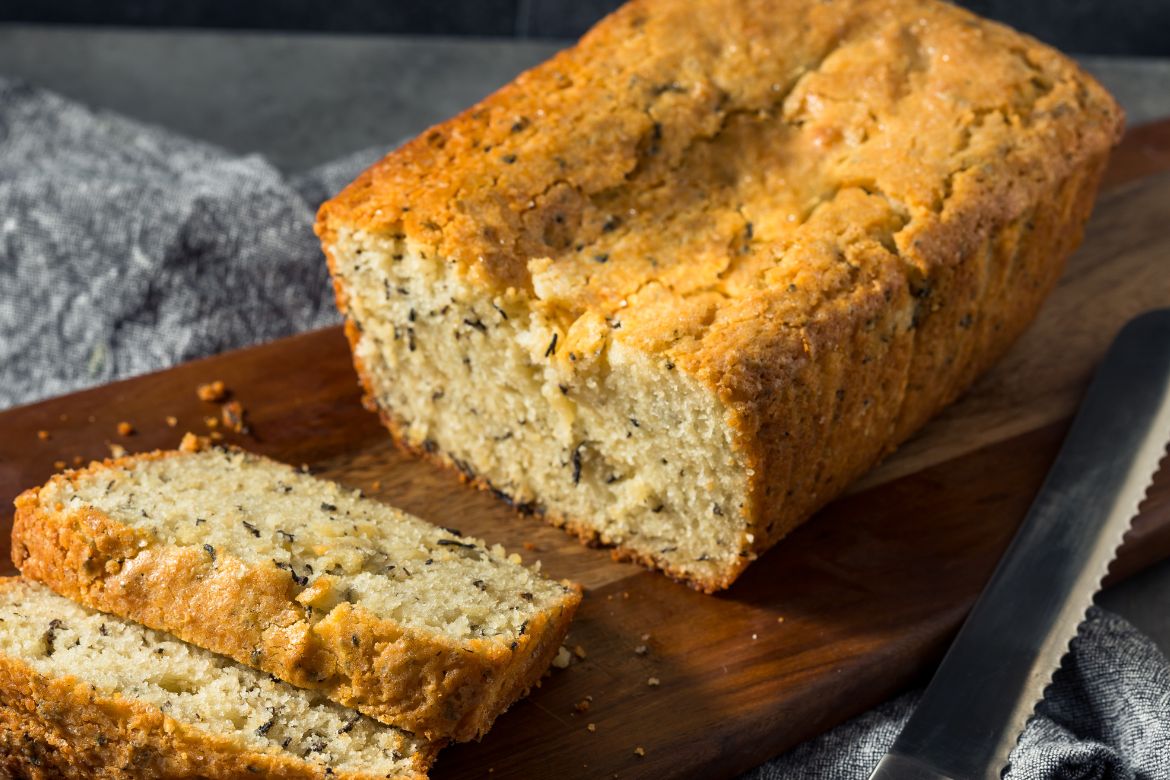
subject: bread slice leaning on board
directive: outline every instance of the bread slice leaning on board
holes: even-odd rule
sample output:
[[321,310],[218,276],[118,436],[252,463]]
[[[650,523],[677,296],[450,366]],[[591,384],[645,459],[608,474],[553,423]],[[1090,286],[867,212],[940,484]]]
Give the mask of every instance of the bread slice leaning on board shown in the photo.
[[1082,234],[1109,151],[1121,135],[1122,113],[1110,95],[1069,58],[1025,35],[935,0],[635,0],[602,21],[576,45],[388,155],[320,209],[317,225],[367,400],[401,444],[449,466],[518,507],[709,592],[729,586],[747,565],[891,451],[988,368],[1029,324]]
[[51,592],[44,586],[14,577],[0,579],[0,776],[41,780],[111,778],[220,778],[265,777],[352,780],[424,778],[437,748],[430,743],[337,705],[320,694],[290,686],[230,660],[126,620],[89,610]]
[[17,497],[12,542],[13,561],[23,574],[86,606],[134,620],[321,694],[379,720],[434,740],[471,739],[483,734],[497,716],[538,681],[559,649],[580,598],[579,587],[550,581],[496,547],[425,522],[331,482],[318,479],[267,458],[237,450],[202,447],[189,436],[186,450],[136,455],[61,474]]

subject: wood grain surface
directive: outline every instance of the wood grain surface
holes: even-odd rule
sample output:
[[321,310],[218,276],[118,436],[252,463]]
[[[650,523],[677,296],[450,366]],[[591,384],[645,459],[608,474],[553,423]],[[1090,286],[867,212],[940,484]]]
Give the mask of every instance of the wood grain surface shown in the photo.
[[[762,558],[726,593],[709,597],[586,547],[394,448],[374,417],[362,409],[345,341],[334,327],[0,413],[0,548],[6,572],[12,497],[64,465],[106,456],[112,444],[134,451],[175,446],[185,430],[205,432],[218,407],[195,398],[196,384],[222,378],[246,407],[254,434],[226,439],[292,463],[304,463],[438,524],[458,527],[542,561],[547,573],[580,581],[588,592],[568,642],[585,656],[546,678],[542,687],[501,718],[481,743],[454,746],[441,753],[434,777],[588,777],[730,777],[926,678],[1002,553],[1051,462],[1093,367],[1122,324],[1138,312],[1170,304],[1170,173],[1170,121],[1132,130],[1117,155],[1086,239],[1036,324],[1006,358],[964,397],[859,484]],[[1170,555],[1170,475],[1162,471],[1113,575],[1123,576]],[[134,424],[134,435],[117,434],[120,420]]]

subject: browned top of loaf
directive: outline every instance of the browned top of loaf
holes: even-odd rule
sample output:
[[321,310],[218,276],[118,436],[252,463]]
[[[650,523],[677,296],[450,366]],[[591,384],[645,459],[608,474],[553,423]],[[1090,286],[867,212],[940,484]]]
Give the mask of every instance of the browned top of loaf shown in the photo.
[[[579,44],[527,73],[468,111],[424,133],[371,168],[321,210],[317,231],[328,245],[342,226],[407,237],[423,251],[440,253],[489,290],[517,289],[567,331],[572,323],[622,323],[608,336],[666,356],[689,373],[719,372],[723,357],[802,323],[860,286],[880,287],[893,257],[909,277],[955,258],[964,246],[1021,213],[1077,166],[1113,145],[1121,131],[1122,113],[1108,94],[1070,60],[1027,36],[935,0],[635,0],[600,23]],[[565,352],[596,327],[569,330]]]

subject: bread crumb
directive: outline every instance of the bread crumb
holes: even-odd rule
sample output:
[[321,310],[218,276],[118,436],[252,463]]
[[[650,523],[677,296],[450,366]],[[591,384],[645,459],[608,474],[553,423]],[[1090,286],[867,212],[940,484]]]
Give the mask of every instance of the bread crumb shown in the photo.
[[227,428],[238,433],[247,434],[249,429],[245,419],[246,412],[242,404],[237,400],[233,400],[224,404],[221,410],[223,425]]
[[568,649],[563,646],[561,646],[551,663],[552,666],[559,669],[564,669],[569,667],[572,657]]
[[84,461],[83,457],[79,455],[75,455],[72,460],[72,464],[76,467],[82,465]]
[[782,616],[778,617],[777,618],[777,623],[783,623],[785,620],[786,619]]
[[66,468],[66,463],[62,460],[56,460],[53,465],[55,469],[60,470]]
[[591,697],[586,697],[586,698],[578,702],[574,706],[574,710],[581,713],[586,712],[590,709],[591,705]]
[[641,757],[645,757],[646,753],[645,749],[641,746],[637,746],[634,751],[635,755]]
[[204,420],[206,427],[210,429],[216,429],[219,425],[219,419],[213,416],[207,416]]
[[215,380],[208,383],[202,384],[197,387],[197,394],[200,400],[208,402],[219,402],[225,399],[228,391],[223,381],[219,380]]
[[634,648],[634,652],[636,655],[643,656],[648,653],[648,647],[644,644],[640,644]]
[[202,451],[206,447],[208,443],[206,438],[200,437],[191,432],[186,432],[182,438],[178,448],[181,451],[191,453]]
[[214,442],[222,441],[224,435],[218,431],[212,431],[209,435],[210,440]]
[[42,441],[46,441],[51,437],[49,432],[46,430],[39,430],[37,433],[37,437]]
[[537,551],[538,549],[536,545],[533,542],[527,541],[521,546],[527,551]]
[[117,425],[117,433],[121,436],[129,436],[135,434],[135,429],[133,425],[126,421],[120,421]]
[[751,636],[751,637],[753,640],[757,640],[758,639],[758,635],[755,633],[754,632]]
[[631,597],[628,591],[623,591],[622,594],[622,598],[627,600]]
[[122,445],[116,443],[108,442],[107,445],[111,454],[115,458],[120,458],[125,456],[127,451]]
[[580,659],[585,659],[587,656],[586,651],[582,645],[578,644],[574,646],[572,651],[575,656]]
[[660,686],[660,682],[659,678],[650,676],[647,681],[647,685],[650,687],[656,687]]
[[371,483],[369,488],[371,492],[376,492],[380,491],[382,486],[380,480],[376,480]]
[[167,426],[173,428],[177,426],[178,421],[177,417],[171,415],[167,415],[165,421]]
[[596,724],[594,723],[589,723],[586,727],[587,731],[591,732],[592,733],[596,732]]
[[648,642],[651,638],[651,634],[649,633],[643,633],[640,637],[640,639],[644,642]]

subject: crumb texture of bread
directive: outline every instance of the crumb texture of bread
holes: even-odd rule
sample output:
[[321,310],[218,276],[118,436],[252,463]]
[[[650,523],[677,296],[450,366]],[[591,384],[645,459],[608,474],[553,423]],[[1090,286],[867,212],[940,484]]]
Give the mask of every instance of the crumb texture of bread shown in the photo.
[[12,556],[23,574],[89,606],[132,619],[334,699],[382,721],[437,740],[474,738],[485,732],[496,716],[538,681],[562,641],[581,595],[576,587],[548,580],[500,548],[428,523],[334,483],[312,477],[283,464],[242,451],[194,447],[194,451],[151,453],[56,476],[47,484],[17,499]]
[[381,778],[424,778],[436,750],[430,743],[333,703],[320,694],[275,681],[267,675],[143,626],[84,608],[35,583],[11,578],[0,580],[0,768],[7,777],[56,778],[150,778],[175,777],[237,778],[251,775],[350,780]]
[[1122,113],[1110,96],[1068,58],[1028,37],[935,0],[634,0],[601,22],[581,42],[387,156],[321,208],[317,223],[366,397],[401,443],[445,463],[517,505],[708,591],[727,587],[748,564],[911,434],[1000,356],[1030,322],[1082,233],[1109,150],[1121,135]]

